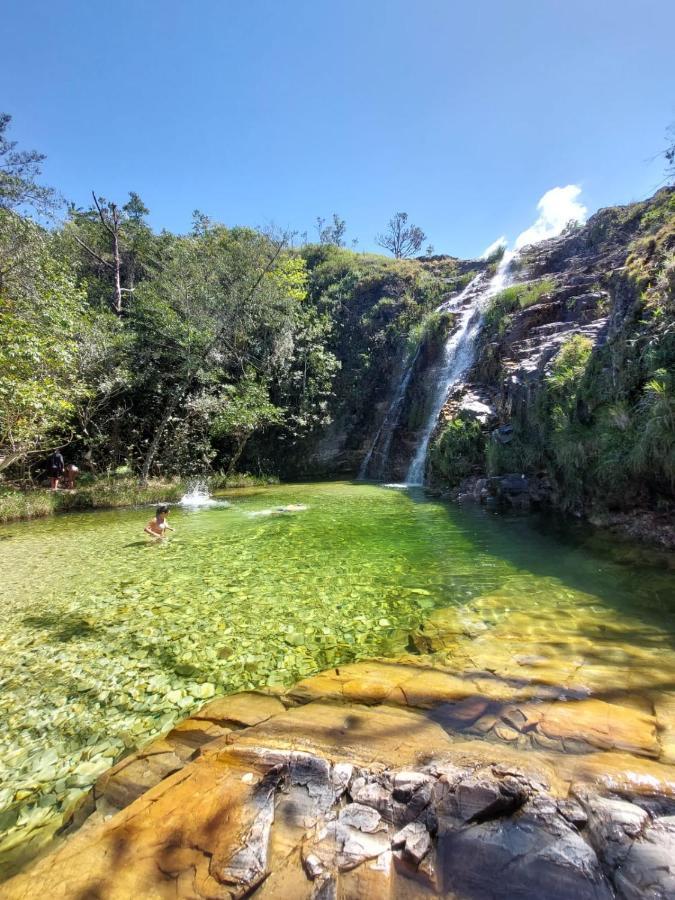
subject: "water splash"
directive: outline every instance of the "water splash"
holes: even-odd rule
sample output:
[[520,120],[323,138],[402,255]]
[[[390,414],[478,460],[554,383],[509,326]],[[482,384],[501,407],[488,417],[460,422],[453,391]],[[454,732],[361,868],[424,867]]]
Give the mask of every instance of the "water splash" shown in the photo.
[[179,502],[179,505],[189,508],[203,508],[219,506],[229,506],[230,504],[226,501],[221,501],[213,499],[210,494],[207,483],[202,480],[196,480],[188,483],[188,489]]

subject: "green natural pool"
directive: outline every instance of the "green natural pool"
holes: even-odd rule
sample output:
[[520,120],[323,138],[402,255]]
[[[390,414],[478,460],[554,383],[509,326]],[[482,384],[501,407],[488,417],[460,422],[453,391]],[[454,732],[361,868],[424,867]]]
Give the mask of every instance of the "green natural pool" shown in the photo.
[[[641,698],[656,690],[675,690],[675,575],[639,553],[534,519],[499,517],[479,509],[462,509],[424,496],[367,484],[318,483],[229,492],[230,507],[172,511],[170,521],[178,530],[165,544],[154,544],[142,534],[149,509],[75,514],[0,528],[0,641],[0,858],[54,822],[124,750],[143,744],[216,694],[254,687],[286,685],[336,663],[377,655],[397,656],[407,649],[410,634],[436,608],[455,605],[483,618],[487,629],[509,616],[525,631],[560,637],[546,642],[546,653],[614,661]],[[283,515],[263,514],[283,504],[302,504],[307,508]]]

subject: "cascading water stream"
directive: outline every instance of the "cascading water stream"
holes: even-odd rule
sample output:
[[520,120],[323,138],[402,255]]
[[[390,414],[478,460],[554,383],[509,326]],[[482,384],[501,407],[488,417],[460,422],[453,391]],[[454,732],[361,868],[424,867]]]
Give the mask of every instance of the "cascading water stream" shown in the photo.
[[[406,476],[406,483],[411,486],[423,486],[428,448],[439,417],[451,389],[470,368],[474,360],[476,339],[480,331],[483,311],[490,297],[501,290],[506,283],[509,268],[514,255],[510,253],[505,253],[494,276],[485,284],[484,274],[477,276],[452,303],[452,308],[461,307],[468,298],[469,302],[461,315],[459,323],[453,330],[446,343],[443,363],[435,386],[431,408]],[[450,309],[450,304],[443,304],[440,309]]]
[[362,480],[367,478],[372,459],[375,451],[382,437],[382,447],[378,453],[379,463],[373,473],[373,478],[380,479],[384,476],[394,434],[398,425],[400,414],[406,394],[421,347],[419,344],[415,352],[406,367],[398,384],[396,392],[390,404],[384,419],[377,432],[369,450],[360,467],[358,478]]

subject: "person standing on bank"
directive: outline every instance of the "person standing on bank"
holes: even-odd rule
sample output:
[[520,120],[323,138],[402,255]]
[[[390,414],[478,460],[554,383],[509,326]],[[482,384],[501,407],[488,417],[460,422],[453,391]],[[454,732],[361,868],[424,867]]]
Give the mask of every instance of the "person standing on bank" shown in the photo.
[[51,486],[51,490],[57,490],[59,485],[59,480],[63,475],[65,466],[64,459],[59,449],[57,448],[50,457],[48,462]]

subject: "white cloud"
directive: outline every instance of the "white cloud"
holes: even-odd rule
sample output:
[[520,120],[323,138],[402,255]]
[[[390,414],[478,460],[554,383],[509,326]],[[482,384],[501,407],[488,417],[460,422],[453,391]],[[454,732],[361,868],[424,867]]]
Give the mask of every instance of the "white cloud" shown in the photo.
[[487,247],[479,257],[483,261],[488,259],[501,248],[506,248],[508,241],[506,237],[502,235],[499,237]]
[[515,243],[515,249],[517,250],[529,244],[533,244],[556,236],[561,233],[567,224],[571,221],[585,221],[587,209],[578,199],[581,193],[581,188],[577,185],[568,185],[564,187],[556,187],[548,191],[542,196],[537,205],[539,216],[535,223],[519,235]]

